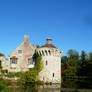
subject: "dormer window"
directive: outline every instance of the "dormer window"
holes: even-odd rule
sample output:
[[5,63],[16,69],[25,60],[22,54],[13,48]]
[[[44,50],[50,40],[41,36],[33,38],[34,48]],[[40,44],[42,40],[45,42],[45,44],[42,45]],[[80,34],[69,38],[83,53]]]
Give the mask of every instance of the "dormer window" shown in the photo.
[[22,50],[18,50],[18,54],[22,54]]

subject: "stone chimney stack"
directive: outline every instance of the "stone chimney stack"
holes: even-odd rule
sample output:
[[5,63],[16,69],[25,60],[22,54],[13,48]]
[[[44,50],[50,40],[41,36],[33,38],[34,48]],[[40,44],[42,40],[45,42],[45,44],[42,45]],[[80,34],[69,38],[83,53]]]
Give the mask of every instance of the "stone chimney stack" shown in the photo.
[[48,37],[46,40],[47,40],[47,44],[51,44],[52,43],[52,39]]
[[28,35],[24,35],[24,46],[27,47],[28,47],[29,43],[29,36]]

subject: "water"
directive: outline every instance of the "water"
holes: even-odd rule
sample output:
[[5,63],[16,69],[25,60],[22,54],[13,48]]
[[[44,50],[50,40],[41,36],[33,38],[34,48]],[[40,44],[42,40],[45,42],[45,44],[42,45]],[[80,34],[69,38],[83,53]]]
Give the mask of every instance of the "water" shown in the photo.
[[68,88],[61,88],[60,85],[30,85],[28,86],[20,87],[16,86],[12,86],[8,87],[8,91],[0,91],[1,92],[92,92],[92,90],[90,89],[82,89]]
[[9,86],[8,88],[8,92],[62,92],[61,89],[60,85],[31,85],[27,86],[23,86],[21,87],[15,86]]
[[[65,83],[64,81],[64,85],[62,82],[62,88],[61,85],[56,84],[58,85],[35,85],[37,84],[31,85],[33,84],[27,85],[19,85],[21,84],[16,82],[12,83],[10,81],[10,84],[9,82],[7,86],[3,86],[1,84],[0,91],[1,92],[92,92],[91,86],[92,86],[92,85],[89,85],[88,84],[84,82],[82,84],[80,81],[80,85],[78,82],[74,81],[66,81]],[[2,84],[4,82],[0,83]]]

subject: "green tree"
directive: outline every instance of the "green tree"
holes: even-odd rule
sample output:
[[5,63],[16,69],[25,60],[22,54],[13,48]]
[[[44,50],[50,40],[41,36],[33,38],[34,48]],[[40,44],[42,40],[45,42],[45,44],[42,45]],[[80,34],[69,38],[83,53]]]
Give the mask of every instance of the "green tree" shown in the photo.
[[26,84],[35,83],[40,80],[38,80],[38,75],[39,73],[43,68],[42,56],[40,56],[36,51],[33,57],[35,61],[35,67],[30,69],[30,71],[23,73],[21,77],[22,81],[21,79],[22,84]]
[[91,62],[92,62],[92,52],[90,52],[88,57],[88,61]]
[[4,54],[2,53],[0,53],[0,57],[4,56]]
[[61,64],[62,62],[65,66],[67,64],[68,60],[67,56],[63,56],[61,59]]
[[87,71],[86,68],[88,63],[87,60],[88,57],[85,51],[83,51],[82,50],[81,54],[80,58],[81,56],[80,61],[80,68],[79,73],[78,71],[79,76],[87,76],[85,75]]
[[68,56],[67,69],[65,71],[65,75],[68,76],[76,76],[77,72],[79,68],[78,64],[79,60],[79,55],[77,51],[73,50],[69,50],[68,52]]

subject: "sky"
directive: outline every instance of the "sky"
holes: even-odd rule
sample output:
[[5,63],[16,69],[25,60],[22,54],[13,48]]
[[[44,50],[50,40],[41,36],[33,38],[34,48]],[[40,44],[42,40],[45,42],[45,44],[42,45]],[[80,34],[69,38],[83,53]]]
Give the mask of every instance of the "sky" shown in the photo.
[[41,46],[45,44],[46,43],[46,39],[47,37],[51,37],[53,40],[53,42],[52,42],[58,49],[63,50],[64,54],[62,55],[66,55],[68,50],[71,49],[77,50],[79,53],[83,50],[87,52],[87,53],[92,51],[92,0],[0,0],[0,52],[5,54],[6,57],[21,44],[24,40],[24,35],[26,34],[30,36],[30,42],[34,45],[39,45]]

